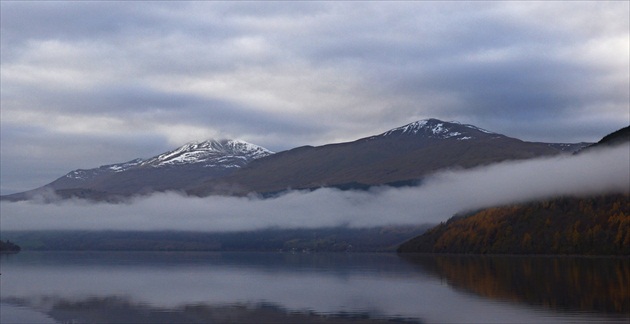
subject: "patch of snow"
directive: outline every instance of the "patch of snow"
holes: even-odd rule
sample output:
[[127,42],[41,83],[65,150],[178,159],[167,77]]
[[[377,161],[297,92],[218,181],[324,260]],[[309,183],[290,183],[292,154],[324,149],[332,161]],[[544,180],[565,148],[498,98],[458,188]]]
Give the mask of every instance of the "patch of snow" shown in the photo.
[[432,128],[432,133],[435,135],[441,134],[447,131],[445,128],[444,128],[442,123],[440,123],[436,125]]
[[497,134],[475,126],[461,123],[456,121],[445,122],[435,119],[428,119],[424,120],[420,120],[400,127],[395,128],[376,136],[371,137],[368,139],[375,139],[379,137],[388,136],[396,134],[417,135],[423,135],[429,138],[442,139],[470,140],[476,138],[474,132],[477,131],[487,134]]
[[477,130],[484,133],[489,134],[495,134],[495,133],[478,127],[471,125],[465,125],[466,127]]
[[66,177],[69,178],[79,180],[85,180],[88,178],[85,171],[81,170],[76,170],[67,174]]
[[[220,141],[212,140],[201,142],[195,142],[189,143],[170,152],[165,153],[144,162],[143,165],[149,165],[153,167],[157,167],[169,165],[194,164],[204,164],[204,166],[212,166],[227,167],[221,164],[229,165],[229,167],[240,167],[250,161],[273,154],[273,152],[259,146],[240,140],[222,140]],[[232,163],[235,159],[243,162],[240,165]]]

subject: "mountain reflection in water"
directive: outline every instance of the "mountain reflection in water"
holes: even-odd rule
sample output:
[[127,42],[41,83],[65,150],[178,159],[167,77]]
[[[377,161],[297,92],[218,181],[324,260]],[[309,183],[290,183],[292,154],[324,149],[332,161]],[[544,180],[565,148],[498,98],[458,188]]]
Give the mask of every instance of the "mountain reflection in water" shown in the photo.
[[[72,300],[55,297],[49,297],[45,298],[47,316],[58,323],[200,323],[334,323],[364,323],[368,324],[391,323],[393,319],[384,319],[372,318],[366,313],[354,313],[320,314],[310,311],[290,311],[277,305],[267,303],[251,304],[210,305],[201,303],[180,305],[172,308],[158,307],[133,301],[123,296],[108,296],[104,297],[90,297],[79,300]],[[33,305],[27,300],[12,299],[5,301],[6,305],[17,305],[38,308],[43,305]],[[396,323],[420,323],[417,321],[398,318]]]
[[433,274],[441,279],[445,279],[451,287],[489,298],[543,306],[550,309],[559,310],[630,314],[630,259],[618,257],[607,258],[589,257],[543,257],[440,255],[436,256],[420,255],[404,256],[403,258],[413,264],[419,265],[421,269]]
[[63,323],[211,323],[265,323],[378,323],[390,321],[408,323],[523,323],[628,322],[628,260],[616,258],[569,258],[416,256],[403,258],[395,254],[300,254],[278,253],[44,252],[27,252],[1,257],[0,323],[29,323],[29,316],[38,323],[44,318]]

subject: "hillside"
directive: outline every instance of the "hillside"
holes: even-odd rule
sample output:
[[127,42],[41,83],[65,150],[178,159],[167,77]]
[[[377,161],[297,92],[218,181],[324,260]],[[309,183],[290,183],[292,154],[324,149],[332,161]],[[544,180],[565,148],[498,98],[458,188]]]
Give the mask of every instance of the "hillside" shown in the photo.
[[630,126],[626,127],[618,130],[612,133],[605,136],[598,142],[588,146],[583,149],[578,151],[577,153],[581,153],[585,151],[588,151],[594,148],[600,148],[613,146],[618,145],[624,143],[630,143]]
[[576,150],[587,144],[555,144],[526,142],[469,125],[432,119],[427,119],[392,129],[381,134],[361,139],[351,142],[332,144],[317,147],[305,146],[278,153],[255,161],[227,176],[209,180],[187,191],[191,194],[202,196],[213,194],[246,194],[250,192],[260,193],[281,191],[289,189],[309,189],[321,187],[361,187],[393,183],[412,182],[436,171],[451,168],[467,168],[510,160],[526,159],[559,154]]
[[630,255],[630,194],[615,194],[585,198],[565,197],[536,202],[485,209],[465,216],[454,217],[400,246],[397,252],[404,253],[460,253],[489,254],[575,254],[598,255]]

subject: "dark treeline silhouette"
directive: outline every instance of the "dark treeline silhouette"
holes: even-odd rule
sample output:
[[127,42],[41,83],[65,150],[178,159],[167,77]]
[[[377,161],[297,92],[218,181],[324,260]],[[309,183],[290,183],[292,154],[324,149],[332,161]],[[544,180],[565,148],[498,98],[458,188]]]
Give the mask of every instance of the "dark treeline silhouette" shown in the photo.
[[372,228],[349,228],[343,227],[308,229],[272,229],[255,231],[214,233],[182,231],[16,231],[3,233],[3,237],[22,242],[23,250],[56,251],[68,250],[77,251],[97,250],[104,251],[298,251],[321,252],[373,252],[394,251],[401,243],[426,231],[430,225],[420,225],[418,226],[396,226]]
[[5,242],[0,240],[0,253],[15,253],[20,251],[22,249],[16,244],[15,244],[8,240]]

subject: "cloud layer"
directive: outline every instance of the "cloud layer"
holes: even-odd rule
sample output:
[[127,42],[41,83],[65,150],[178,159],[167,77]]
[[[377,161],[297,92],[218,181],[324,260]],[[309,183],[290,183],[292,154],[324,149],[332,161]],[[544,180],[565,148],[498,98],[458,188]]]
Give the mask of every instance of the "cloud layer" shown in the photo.
[[227,197],[213,196],[205,198],[184,197],[175,193],[163,193],[137,199],[125,204],[90,203],[74,200],[48,204],[34,202],[0,203],[2,230],[43,230],[47,229],[116,230],[166,230],[217,231],[239,231],[272,228],[309,228],[339,226],[362,227],[434,223],[446,220],[455,213],[497,205],[563,195],[586,195],[613,192],[630,193],[630,146],[625,146],[573,156],[505,163],[469,170],[443,172],[432,177],[419,187],[398,189],[390,188],[377,188],[369,192],[322,189],[312,191],[293,191],[272,199],[263,199],[256,197]]
[[595,141],[630,122],[630,44],[629,2],[623,2],[349,2],[244,2],[5,2],[1,2],[1,157],[2,193],[36,188],[74,169],[149,157],[190,141],[221,137],[240,138],[276,151],[303,145],[314,145],[358,139],[427,117],[456,120],[522,139],[555,142]]

